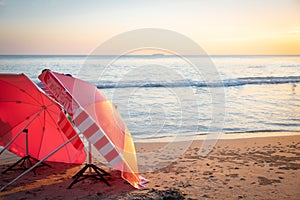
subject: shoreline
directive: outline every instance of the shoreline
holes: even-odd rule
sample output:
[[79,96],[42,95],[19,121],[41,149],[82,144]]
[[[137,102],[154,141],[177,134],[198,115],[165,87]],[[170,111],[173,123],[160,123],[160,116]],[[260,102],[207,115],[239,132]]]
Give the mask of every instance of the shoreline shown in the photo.
[[[210,139],[217,140],[222,140],[243,139],[256,138],[275,137],[296,136],[300,135],[300,129],[299,131],[295,131],[275,132],[271,132],[273,131],[267,132],[263,131],[259,132],[243,133],[225,133],[215,134],[218,135],[218,138],[212,138]],[[208,139],[209,135],[207,134],[193,134],[195,135],[182,136],[183,138],[179,137],[181,136],[173,137],[175,140],[176,142],[188,142]],[[142,139],[134,138],[135,142],[135,144],[139,144],[139,143],[143,144],[152,143],[167,143],[175,141],[171,140],[170,137],[165,136],[167,137],[161,137],[152,139],[148,138],[146,139]],[[185,140],[183,140],[187,137],[191,137],[194,139]]]
[[[300,135],[280,136],[253,138],[227,139],[220,139],[211,147],[211,151],[205,156],[200,156],[199,152],[205,141],[199,140],[188,143],[184,142],[167,145],[170,143],[136,143],[136,149],[141,171],[140,175],[150,180],[144,189],[138,190],[134,189],[121,178],[119,172],[98,163],[96,163],[113,175],[107,179],[112,186],[107,186],[102,182],[88,179],[74,185],[72,189],[66,189],[72,181],[72,177],[83,165],[71,165],[59,163],[51,163],[52,169],[42,167],[36,169],[37,175],[33,176],[31,172],[9,187],[4,192],[0,192],[0,199],[93,199],[152,199],[162,195],[177,195],[192,199],[291,199],[297,200],[300,195]],[[6,174],[0,174],[0,187],[12,179],[20,172],[10,172]],[[0,155],[0,170],[7,168],[8,164],[14,161],[12,157]],[[157,170],[148,170],[152,168]]]

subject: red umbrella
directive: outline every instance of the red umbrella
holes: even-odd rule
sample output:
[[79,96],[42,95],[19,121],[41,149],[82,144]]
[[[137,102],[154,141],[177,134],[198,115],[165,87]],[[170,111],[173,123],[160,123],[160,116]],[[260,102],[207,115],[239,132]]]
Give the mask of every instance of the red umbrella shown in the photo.
[[121,171],[122,177],[126,180],[133,186],[137,188],[141,187],[145,180],[139,176],[136,154],[134,144],[131,135],[116,108],[111,102],[107,100],[104,94],[99,91],[96,87],[89,83],[79,79],[47,70],[40,75],[39,78],[46,86],[56,99],[66,108],[67,112],[73,115],[74,123],[87,139],[103,156],[114,168]]
[[[24,74],[0,74],[0,86],[1,90],[0,95],[0,146],[5,146],[6,149],[21,157],[29,155],[34,158],[40,160],[42,159],[51,153],[64,143],[74,136],[73,140],[47,159],[47,161],[82,164],[86,159],[86,155],[83,144],[78,136],[75,139],[76,132],[61,109],[61,106],[47,95],[39,88]],[[28,130],[28,134],[23,133],[24,129]],[[26,134],[28,137],[26,140]]]

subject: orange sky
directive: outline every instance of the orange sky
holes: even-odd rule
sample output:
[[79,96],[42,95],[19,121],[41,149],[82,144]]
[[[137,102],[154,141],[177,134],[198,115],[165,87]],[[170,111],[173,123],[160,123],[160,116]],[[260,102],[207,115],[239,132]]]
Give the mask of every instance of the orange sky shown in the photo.
[[60,0],[45,1],[31,0],[27,1],[7,0],[0,0],[0,54],[88,54],[100,44],[115,35],[128,31],[141,28],[157,28],[168,29],[182,34],[197,42],[209,55],[233,55],[262,55],[300,55],[300,0],[268,0],[260,1],[214,0],[205,2],[193,0],[187,1],[168,1],[164,0],[156,1],[102,1]]

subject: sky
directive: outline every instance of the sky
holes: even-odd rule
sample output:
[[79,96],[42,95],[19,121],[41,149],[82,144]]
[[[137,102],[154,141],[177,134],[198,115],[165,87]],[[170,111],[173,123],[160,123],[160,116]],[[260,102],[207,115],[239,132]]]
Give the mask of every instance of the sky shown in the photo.
[[[154,0],[150,1],[134,0],[117,1],[91,0],[87,1],[81,0],[0,0],[0,54],[4,55],[13,54],[45,54],[66,55],[89,54],[102,43],[114,36],[132,30],[143,28],[156,28],[165,29],[177,32],[186,36],[197,43],[210,55],[300,55],[300,0],[213,0],[209,1],[195,0]],[[114,52],[106,52],[109,54]]]

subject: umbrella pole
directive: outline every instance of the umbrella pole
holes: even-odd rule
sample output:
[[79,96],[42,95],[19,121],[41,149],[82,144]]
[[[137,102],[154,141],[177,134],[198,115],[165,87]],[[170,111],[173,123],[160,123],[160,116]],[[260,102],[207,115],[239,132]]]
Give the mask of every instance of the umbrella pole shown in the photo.
[[[110,186],[110,185],[104,177],[105,176],[110,176],[110,174],[109,173],[93,164],[92,163],[92,151],[91,144],[92,143],[88,142],[88,160],[84,167],[76,173],[73,177],[74,178],[73,182],[69,185],[68,189],[71,189],[73,185],[88,178],[93,178],[97,180],[99,180],[103,182],[107,185]],[[84,174],[87,169],[89,173],[85,174]],[[91,172],[94,171],[94,173]]]
[[[24,129],[23,132],[25,132],[25,139],[26,145],[25,143],[26,147],[26,157],[29,157],[28,148],[28,129]],[[25,164],[26,170],[28,168],[28,164],[29,158],[25,160]]]
[[0,192],[1,192],[10,185],[17,181],[18,180],[30,171],[32,170],[44,161],[50,157],[62,148],[67,144],[77,137],[78,135],[75,134],[74,136],[62,144],[46,156],[40,160],[38,161],[32,166],[17,177],[7,184],[1,188],[0,187]]
[[[90,151],[92,151],[91,147],[91,143],[89,141],[88,143],[88,164],[91,165],[92,163],[92,152]],[[92,169],[90,167],[89,169],[89,173],[91,174],[92,173]]]

